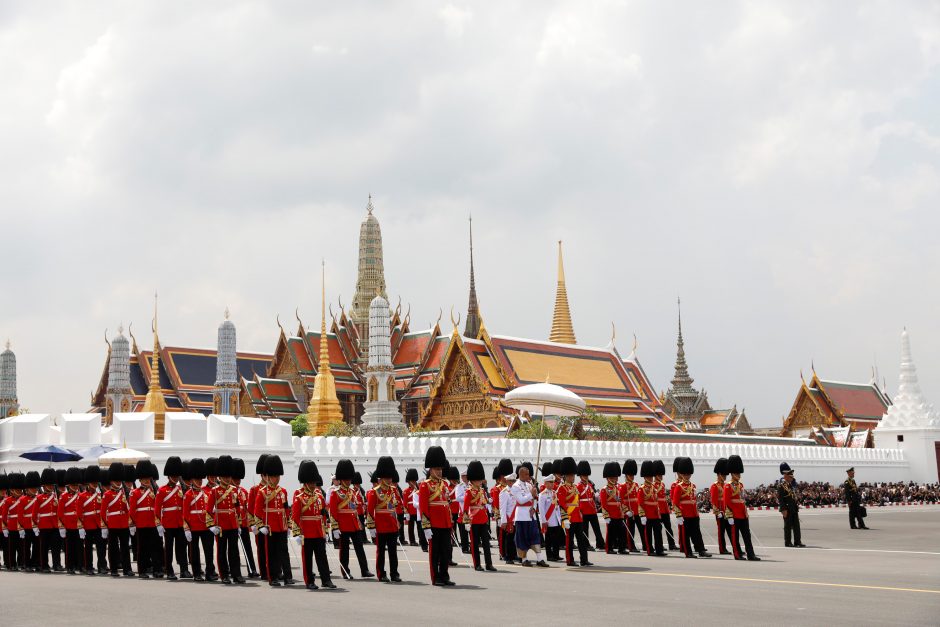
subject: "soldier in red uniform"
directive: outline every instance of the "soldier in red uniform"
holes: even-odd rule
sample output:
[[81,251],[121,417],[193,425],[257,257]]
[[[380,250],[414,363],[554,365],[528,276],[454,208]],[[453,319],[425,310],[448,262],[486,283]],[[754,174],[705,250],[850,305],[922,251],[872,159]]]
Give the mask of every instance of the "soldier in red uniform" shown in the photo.
[[251,516],[249,512],[249,491],[240,485],[246,475],[246,467],[243,459],[235,458],[233,462],[233,473],[232,480],[238,491],[239,538],[246,560],[247,577],[252,579],[260,577],[255,564],[250,538]]
[[754,561],[760,561],[753,549],[749,527],[749,523],[743,485],[740,481],[740,477],[744,469],[742,459],[735,454],[728,457],[728,468],[733,481],[724,485],[723,498],[725,509],[725,517],[731,526],[733,551],[736,561],[745,559],[741,554],[738,536],[740,535],[744,543],[747,560]]
[[716,475],[716,481],[710,486],[709,493],[712,510],[716,520],[719,554],[724,555],[732,554],[727,549],[725,538],[727,535],[727,541],[732,543],[731,529],[724,515],[725,509],[723,497],[725,480],[727,473],[727,458],[719,458],[714,467],[714,472]]
[[583,520],[580,505],[580,493],[574,482],[574,477],[577,470],[577,465],[572,457],[566,457],[561,460],[560,469],[563,481],[556,491],[558,502],[561,509],[562,526],[566,533],[566,564],[574,567],[573,549],[576,542],[579,552],[580,566],[594,566],[588,559],[587,539],[583,529]]
[[241,575],[240,556],[238,546],[238,538],[240,525],[239,516],[238,490],[233,481],[234,462],[231,456],[223,455],[218,458],[217,467],[218,483],[209,495],[207,506],[206,523],[210,530],[217,538],[217,556],[221,581],[225,584],[238,583],[242,584],[247,582]]
[[[96,574],[106,574],[108,570],[106,553],[107,543],[102,534],[104,523],[101,513],[102,492],[100,486],[103,473],[98,466],[88,466],[83,471],[84,490],[81,494],[81,506],[82,528],[84,532],[84,553],[83,560],[84,572],[91,577]],[[97,571],[95,567],[94,556],[97,556]]]
[[[196,458],[190,461],[190,488],[184,495],[183,517],[184,523],[184,534],[190,545],[190,559],[193,569],[194,581],[199,582],[217,580],[214,562],[214,547],[213,536],[206,526],[206,516],[208,501],[208,494],[202,483],[206,476],[206,468],[205,461],[200,458]],[[201,557],[205,559],[206,567],[203,571]],[[202,556],[200,556],[200,544],[202,548]]]
[[507,538],[501,523],[502,513],[500,507],[501,493],[506,487],[505,477],[513,473],[513,465],[510,459],[504,458],[498,463],[493,472],[494,485],[490,490],[491,514],[496,524],[497,541],[500,558],[508,562],[514,561],[515,553],[515,548],[511,538]]
[[35,505],[32,510],[33,520],[33,528],[38,530],[38,566],[41,572],[51,572],[49,567],[48,554],[52,553],[53,568],[56,572],[64,570],[61,564],[59,551],[60,535],[65,535],[64,527],[60,524],[58,516],[58,500],[56,490],[56,471],[51,468],[44,468],[41,479],[42,489],[35,498]]
[[131,567],[129,526],[130,528],[129,505],[126,491],[123,481],[127,475],[125,466],[120,463],[112,463],[108,469],[108,476],[109,486],[102,496],[100,507],[100,518],[102,522],[102,536],[108,543],[108,560],[112,577],[120,577],[118,570],[121,566],[124,577],[134,577]]
[[299,466],[298,477],[301,487],[293,494],[291,513],[291,526],[295,539],[301,547],[304,583],[309,590],[319,589],[314,580],[313,563],[315,559],[323,587],[333,589],[337,588],[331,579],[331,574],[326,553],[326,538],[328,531],[327,517],[325,516],[326,504],[325,498],[320,486],[322,481],[315,463],[309,460],[303,460]]
[[361,575],[364,579],[375,575],[369,571],[362,543],[361,526],[359,518],[359,490],[351,484],[357,473],[351,460],[345,459],[339,461],[336,467],[335,476],[339,483],[330,494],[329,510],[333,523],[332,534],[339,541],[341,573],[344,579],[353,579],[349,568],[349,544],[353,544],[360,568]]
[[58,509],[58,517],[65,531],[64,547],[65,565],[67,574],[78,574],[82,569],[82,551],[81,546],[84,535],[81,519],[81,500],[80,486],[82,478],[82,470],[77,467],[70,467],[66,472],[66,491],[59,496]]
[[639,553],[636,543],[634,532],[639,530],[639,537],[645,551],[645,542],[639,520],[639,487],[634,479],[638,472],[636,460],[629,459],[624,462],[623,473],[626,479],[624,483],[620,485],[620,494],[624,509],[626,529],[627,550],[632,553]]
[[618,480],[622,469],[617,461],[606,462],[603,471],[603,476],[608,482],[600,492],[600,503],[607,528],[605,547],[608,554],[612,554],[615,550],[620,554],[627,554],[626,529],[624,521],[624,505],[621,500]]
[[35,515],[41,483],[40,476],[37,471],[28,471],[25,477],[25,490],[19,500],[18,516],[20,528],[25,530],[25,540],[23,548],[24,554],[24,561],[22,567],[29,572],[36,572],[40,569],[39,560],[40,554],[39,529],[35,524]]
[[[388,582],[401,582],[398,570],[397,541],[399,529],[397,511],[400,503],[397,491],[392,483],[395,475],[394,460],[386,455],[378,459],[376,468],[372,476],[374,480],[378,480],[378,485],[368,493],[366,508],[366,525],[373,540],[376,544],[376,575],[379,581]],[[389,569],[386,573],[385,564],[386,553],[388,557]]]
[[488,503],[487,493],[482,485],[485,478],[485,472],[481,461],[470,461],[466,473],[470,486],[465,493],[463,507],[465,524],[469,525],[469,534],[471,554],[475,570],[480,571],[485,569],[480,563],[480,548],[482,547],[486,571],[497,571],[493,565],[490,549],[490,543]]
[[265,460],[264,470],[266,482],[257,492],[252,508],[253,513],[258,525],[258,533],[267,536],[267,562],[266,567],[270,587],[279,587],[282,580],[285,586],[294,583],[290,572],[287,541],[288,519],[286,506],[288,502],[286,490],[279,485],[280,478],[284,473],[282,462],[278,455],[270,455]]
[[180,569],[181,576],[187,579],[188,571],[188,557],[183,522],[183,509],[184,493],[181,484],[181,476],[183,472],[183,463],[177,455],[168,458],[164,468],[164,474],[167,478],[167,483],[157,489],[154,505],[155,518],[160,521],[162,528],[157,528],[164,540],[163,560],[166,576],[169,581],[177,581],[173,565],[174,549],[176,559]]
[[680,537],[680,545],[687,558],[695,557],[693,549],[698,553],[698,557],[711,557],[710,553],[705,549],[700,526],[700,519],[697,503],[697,490],[695,484],[691,482],[691,476],[694,472],[694,465],[690,457],[678,457],[674,462],[674,467],[678,475],[678,480],[672,485],[670,499],[677,517],[678,532]]
[[671,516],[672,508],[665,484],[663,480],[666,471],[664,462],[661,460],[654,460],[655,470],[656,474],[654,481],[657,491],[657,498],[659,502],[659,509],[661,525],[666,535],[669,550],[679,550],[676,537],[677,533],[673,531],[671,520]]
[[431,446],[426,453],[425,466],[429,471],[429,477],[419,485],[419,507],[422,518],[422,528],[429,545],[429,561],[432,584],[436,586],[455,586],[449,575],[452,552],[451,538],[452,530],[452,519],[448,488],[442,475],[449,466],[445,453],[440,446]]
[[266,551],[267,545],[267,536],[258,532],[259,522],[254,516],[253,509],[258,490],[266,483],[266,478],[264,474],[264,467],[268,454],[261,454],[256,463],[256,474],[258,477],[258,483],[254,485],[249,489],[248,496],[248,511],[250,527],[250,531],[255,534],[255,540],[258,557],[258,571],[261,579],[268,580]]
[[396,511],[396,515],[399,530],[397,543],[401,546],[406,546],[407,541],[405,535],[404,513],[405,509],[403,497],[403,492],[400,486],[400,476],[397,468],[391,480],[391,485],[398,497],[398,505]]
[[418,474],[417,470],[413,468],[409,468],[406,473],[406,478],[407,486],[403,492],[402,499],[405,511],[404,516],[408,529],[408,538],[410,546],[417,546],[418,542],[415,532],[417,523],[416,516],[417,511],[414,505],[414,498],[417,488]]
[[0,551],[2,551],[2,555],[0,555],[0,565],[9,569],[10,565],[9,558],[9,541],[10,534],[6,524],[6,515],[9,504],[9,477],[6,473],[0,476],[0,535]]
[[141,579],[158,578],[163,578],[163,558],[161,548],[159,544],[159,534],[163,529],[155,512],[156,495],[151,479],[152,471],[150,462],[146,460],[140,460],[136,467],[136,474],[141,485],[130,492],[129,499],[129,513],[132,527],[136,529],[135,533],[138,545],[137,556],[138,575]]
[[8,493],[0,510],[2,514],[3,529],[7,538],[7,558],[5,564],[8,571],[18,571],[22,560],[23,546],[25,539],[25,531],[19,526],[19,513],[20,501],[25,485],[25,476],[21,473],[16,472],[8,474]]
[[640,500],[639,509],[640,521],[642,525],[647,555],[665,556],[666,554],[663,548],[662,531],[659,511],[660,511],[657,488],[654,482],[656,467],[654,461],[646,460],[641,465],[641,475],[644,479],[644,483],[640,487],[638,496]]
[[595,551],[595,544],[590,542],[590,532],[593,528],[597,550],[603,550],[604,541],[599,522],[598,515],[596,491],[593,483],[590,479],[592,471],[589,461],[583,460],[578,462],[577,471],[580,480],[577,486],[579,494],[579,505],[581,512],[584,536],[588,543],[588,551]]

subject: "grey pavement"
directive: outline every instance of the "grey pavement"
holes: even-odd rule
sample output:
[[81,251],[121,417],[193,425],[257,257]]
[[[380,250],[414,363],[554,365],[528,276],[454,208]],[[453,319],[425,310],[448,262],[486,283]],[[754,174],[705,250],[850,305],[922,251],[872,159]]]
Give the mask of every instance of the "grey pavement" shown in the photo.
[[[658,625],[940,625],[940,506],[869,508],[869,531],[850,531],[845,509],[801,511],[805,549],[783,549],[781,515],[772,511],[752,511],[752,525],[761,562],[736,562],[727,557],[689,560],[674,553],[665,558],[590,554],[597,567],[536,569],[498,565],[499,573],[478,573],[467,567],[468,557],[454,552],[461,565],[451,571],[457,587],[445,589],[430,586],[426,555],[417,548],[406,547],[414,572],[401,562],[402,584],[383,584],[374,580],[336,581],[342,591],[307,591],[300,585],[278,590],[256,582],[241,586],[79,576],[0,573],[0,595],[5,625],[200,624],[256,625],[307,621],[329,624],[422,625],[431,624],[505,625],[612,624],[641,621]],[[702,527],[714,538],[713,517],[705,515]],[[296,548],[291,542],[295,578],[301,579]],[[366,546],[371,561],[375,547]]]

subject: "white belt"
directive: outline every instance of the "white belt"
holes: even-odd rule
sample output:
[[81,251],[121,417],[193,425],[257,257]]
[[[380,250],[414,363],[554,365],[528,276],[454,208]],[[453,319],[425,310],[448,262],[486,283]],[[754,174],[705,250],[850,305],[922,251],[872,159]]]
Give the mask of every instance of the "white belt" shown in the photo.
[[166,512],[179,510],[180,509],[177,505],[176,507],[164,507],[162,511]]

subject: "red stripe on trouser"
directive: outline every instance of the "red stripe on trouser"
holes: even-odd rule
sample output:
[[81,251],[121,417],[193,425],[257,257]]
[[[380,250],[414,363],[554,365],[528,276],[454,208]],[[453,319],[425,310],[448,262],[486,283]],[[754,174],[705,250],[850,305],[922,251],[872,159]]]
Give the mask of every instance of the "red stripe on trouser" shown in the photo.
[[307,573],[307,569],[306,552],[305,548],[306,540],[303,540],[301,547],[301,553],[303,573],[304,581],[305,585],[309,585]]
[[609,521],[606,525],[605,536],[605,551],[610,554],[610,545],[609,541],[610,529],[610,524]]
[[649,527],[649,521],[643,525],[643,529],[644,537],[648,555],[652,555],[652,548],[650,543],[650,539],[648,531]]
[[678,526],[680,547],[684,554],[688,554],[689,553],[687,545],[688,540],[685,531],[685,524],[679,524]]
[[735,525],[731,525],[731,534],[733,547],[734,557],[738,558],[740,555],[737,538],[737,531]]
[[431,576],[431,580],[432,584],[436,582],[434,561],[433,554],[433,531],[432,533],[432,538],[428,540],[428,547],[429,563]]
[[471,524],[469,531],[471,547],[471,551],[473,562],[475,568],[479,566],[479,562],[478,549],[472,525]]
[[265,543],[266,547],[265,554],[266,569],[269,583],[272,582],[272,574],[270,566],[270,561],[269,557],[271,548],[268,535]]
[[376,555],[375,559],[376,567],[376,578],[380,579],[383,574],[382,570],[385,568],[379,568],[379,559],[381,548],[378,537],[378,533],[376,532],[375,544],[376,546]]
[[718,533],[718,544],[719,552],[723,552],[726,550],[725,545],[724,533],[722,528],[721,519],[716,518],[717,527]]
[[[216,555],[216,563],[219,571],[221,571],[222,562],[220,558],[220,542],[214,542]],[[214,539],[214,533],[213,536]],[[221,538],[221,533],[220,536]]]
[[566,531],[566,563],[571,564],[573,561],[573,556],[571,550],[571,532],[572,530],[569,522],[569,527]]

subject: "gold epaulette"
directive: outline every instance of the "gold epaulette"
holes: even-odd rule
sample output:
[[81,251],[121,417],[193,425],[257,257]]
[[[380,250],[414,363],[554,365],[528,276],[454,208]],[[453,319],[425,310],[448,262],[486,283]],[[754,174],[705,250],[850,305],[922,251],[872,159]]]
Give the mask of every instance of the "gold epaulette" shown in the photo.
[[366,528],[370,529],[374,529],[375,527],[375,523],[373,517],[367,514],[366,519]]

